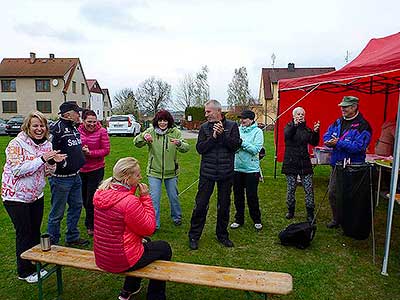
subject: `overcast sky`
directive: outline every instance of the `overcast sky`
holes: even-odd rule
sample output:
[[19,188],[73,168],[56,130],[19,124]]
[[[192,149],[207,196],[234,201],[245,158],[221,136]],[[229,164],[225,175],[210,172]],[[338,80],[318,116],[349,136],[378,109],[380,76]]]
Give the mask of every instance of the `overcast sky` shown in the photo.
[[109,88],[112,96],[120,89],[129,87],[135,90],[141,82],[151,76],[159,77],[171,84],[174,92],[178,82],[187,73],[195,74],[204,64],[209,67],[210,96],[226,104],[227,88],[235,69],[245,65],[248,71],[251,93],[258,98],[261,67],[271,67],[271,54],[276,54],[275,67],[286,67],[289,62],[295,63],[296,67],[322,67],[332,66],[338,69],[345,64],[346,51],[350,51],[350,59],[355,58],[371,38],[393,34],[399,31],[400,0],[334,0],[330,1],[312,0],[249,0],[245,1],[233,0],[151,0],[112,1],[96,0],[41,1],[0,0],[1,7],[0,18],[0,57],[29,57],[29,52],[35,52],[38,57],[47,57],[49,53],[54,53],[56,57],[80,57],[86,78],[98,80],[102,88]]

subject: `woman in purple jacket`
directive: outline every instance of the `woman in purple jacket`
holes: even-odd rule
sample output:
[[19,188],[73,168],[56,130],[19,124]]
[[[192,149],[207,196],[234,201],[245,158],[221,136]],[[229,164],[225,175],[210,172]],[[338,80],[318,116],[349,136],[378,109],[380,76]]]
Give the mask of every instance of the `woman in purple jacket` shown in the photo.
[[92,110],[85,110],[82,114],[83,123],[78,127],[81,137],[82,145],[82,149],[85,156],[86,162],[80,170],[80,174],[82,182],[82,193],[83,203],[86,213],[85,224],[88,236],[93,236],[94,230],[94,215],[93,196],[104,176],[105,158],[110,152],[110,142],[108,134],[105,128],[103,128],[97,118],[96,113]]

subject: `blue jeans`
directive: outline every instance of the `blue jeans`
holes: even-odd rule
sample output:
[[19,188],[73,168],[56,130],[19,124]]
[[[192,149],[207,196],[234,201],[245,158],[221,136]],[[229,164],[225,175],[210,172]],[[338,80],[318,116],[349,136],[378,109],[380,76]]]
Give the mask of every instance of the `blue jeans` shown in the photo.
[[67,218],[67,222],[66,242],[71,242],[76,240],[80,237],[78,228],[77,228],[83,204],[81,190],[82,184],[80,176],[79,174],[71,177],[50,177],[49,180],[51,191],[51,209],[48,220],[48,232],[51,236],[51,240],[52,244],[58,244],[60,237],[60,223],[63,218],[66,205],[68,203]]
[[[164,179],[164,183],[168,196],[170,204],[171,214],[173,221],[179,221],[182,217],[182,213],[180,204],[178,196],[178,190],[177,188],[178,180],[177,176],[172,178]],[[150,193],[155,211],[156,219],[156,228],[159,229],[160,227],[160,203],[161,195],[162,179],[150,176],[148,178]]]

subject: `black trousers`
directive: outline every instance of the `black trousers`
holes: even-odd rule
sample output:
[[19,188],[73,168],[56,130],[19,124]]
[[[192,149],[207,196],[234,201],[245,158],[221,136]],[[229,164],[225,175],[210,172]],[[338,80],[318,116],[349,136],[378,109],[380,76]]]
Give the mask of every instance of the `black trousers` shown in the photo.
[[236,210],[235,218],[235,222],[242,225],[244,224],[245,200],[245,195],[246,193],[247,202],[251,219],[252,219],[255,224],[261,223],[261,213],[259,207],[258,189],[259,179],[259,172],[253,173],[235,172],[234,179],[233,189],[234,193],[234,202]]
[[229,236],[227,228],[229,220],[230,206],[231,199],[230,198],[233,181],[233,177],[226,180],[216,181],[201,177],[199,178],[198,191],[195,200],[195,205],[192,213],[191,222],[191,227],[189,231],[189,238],[192,239],[199,240],[203,231],[209,206],[209,201],[214,189],[215,182],[217,185],[217,217],[216,232],[217,238],[221,240],[230,238]]
[[36,271],[36,267],[29,260],[25,260],[19,257],[23,252],[40,243],[40,229],[43,217],[44,203],[44,197],[43,197],[31,203],[26,203],[11,201],[4,201],[5,208],[13,223],[16,233],[16,246],[17,268],[18,276],[24,278],[32,274]]
[[104,168],[103,168],[89,172],[84,172],[86,173],[81,172],[80,175],[82,183],[82,195],[83,205],[85,209],[86,214],[85,221],[85,225],[87,229],[94,230],[94,213],[93,198],[94,194],[100,183],[103,179],[104,175]]
[[[139,269],[144,267],[156,260],[165,260],[170,261],[172,256],[172,250],[170,246],[167,242],[163,241],[152,241],[144,244],[144,252],[142,256],[136,264],[126,271],[131,271]],[[147,296],[147,300],[165,300],[166,298],[165,292],[166,286],[165,281],[154,280],[150,280],[148,287]],[[130,292],[134,292],[138,290],[141,282],[141,278],[126,276],[123,289]]]

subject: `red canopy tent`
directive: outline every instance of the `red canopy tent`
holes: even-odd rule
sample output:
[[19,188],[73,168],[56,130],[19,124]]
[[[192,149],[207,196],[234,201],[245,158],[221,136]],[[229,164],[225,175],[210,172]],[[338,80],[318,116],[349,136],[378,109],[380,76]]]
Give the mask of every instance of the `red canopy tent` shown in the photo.
[[351,62],[339,70],[319,75],[290,79],[281,80],[278,82],[279,90],[278,115],[275,127],[275,141],[278,161],[282,162],[284,151],[284,142],[283,127],[291,120],[293,107],[300,106],[306,110],[306,119],[310,128],[314,121],[321,120],[321,133],[325,132],[329,125],[341,115],[338,104],[345,95],[357,96],[360,100],[360,111],[370,124],[373,130],[372,139],[368,151],[373,153],[375,143],[379,136],[382,124],[386,120],[393,120],[396,114],[399,96],[400,72],[400,32],[383,38],[372,39],[361,53]]
[[[311,126],[314,121],[321,120],[321,133],[325,132],[329,125],[340,116],[340,111],[337,105],[345,94],[360,97],[360,111],[369,122],[373,130],[372,140],[368,150],[372,152],[376,141],[379,136],[382,123],[386,120],[394,119],[396,115],[400,115],[399,99],[400,77],[400,32],[383,38],[372,39],[361,53],[353,61],[337,71],[313,76],[278,81],[279,91],[278,114],[275,130],[276,158],[282,162],[284,150],[283,126],[290,121],[292,116],[291,112],[294,107],[301,106],[306,110],[306,119]],[[387,275],[387,271],[394,203],[400,165],[400,118],[397,118],[396,134],[393,157],[393,165],[390,188],[390,196],[388,209],[385,251],[381,275]]]

